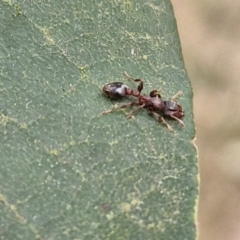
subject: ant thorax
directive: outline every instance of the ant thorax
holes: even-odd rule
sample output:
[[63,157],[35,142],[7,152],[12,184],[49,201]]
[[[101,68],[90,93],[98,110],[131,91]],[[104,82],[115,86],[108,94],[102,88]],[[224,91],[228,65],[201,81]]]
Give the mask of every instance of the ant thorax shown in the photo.
[[154,109],[158,110],[162,110],[164,107],[164,103],[162,99],[157,97],[153,97],[155,98],[151,98],[151,102]]

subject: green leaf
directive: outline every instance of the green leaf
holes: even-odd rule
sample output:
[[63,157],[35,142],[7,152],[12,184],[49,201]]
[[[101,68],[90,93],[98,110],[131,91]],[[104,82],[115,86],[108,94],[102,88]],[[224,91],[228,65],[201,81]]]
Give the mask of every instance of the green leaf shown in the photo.
[[[169,1],[140,0],[90,1],[19,1],[0,1],[1,12],[0,19],[0,110],[1,158],[0,181],[0,234],[3,239],[114,239],[129,239],[188,240],[195,239],[194,208],[197,191],[197,180],[196,153],[191,141],[194,135],[191,88],[184,69],[175,21]],[[114,102],[102,96],[101,89],[104,84],[116,81],[128,81],[121,76],[126,70],[131,76],[144,79],[144,93],[148,94],[152,89],[161,88],[161,95],[167,99],[182,90],[184,94],[180,101],[186,112],[184,129],[175,121],[168,121],[174,130],[173,134],[142,109],[133,120],[128,120],[124,117],[130,110],[126,110],[104,115],[100,112],[129,100]],[[137,87],[134,83],[128,82],[128,86]]]

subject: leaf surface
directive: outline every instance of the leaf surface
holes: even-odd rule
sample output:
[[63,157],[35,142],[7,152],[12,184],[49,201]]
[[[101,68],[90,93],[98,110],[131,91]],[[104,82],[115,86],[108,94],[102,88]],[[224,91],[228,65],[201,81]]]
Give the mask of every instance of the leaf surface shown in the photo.
[[[0,124],[1,153],[0,186],[0,234],[3,239],[129,239],[188,240],[195,239],[194,208],[197,191],[197,181],[196,152],[191,142],[194,136],[191,89],[183,64],[177,30],[170,3],[166,0],[159,1],[149,0],[119,1],[16,1],[0,1],[1,12],[0,19],[0,109],[1,113]],[[161,88],[161,93],[164,98],[168,99],[180,90],[185,94],[179,100],[186,112],[184,130],[176,121],[168,121],[175,133],[171,133],[144,110],[138,113],[134,119],[129,120],[125,118],[130,109],[104,115],[100,112],[130,100],[111,101],[100,94],[103,84],[118,81],[124,81],[135,89],[137,84],[126,81],[121,74],[125,71],[131,76],[144,79],[144,93],[148,94],[152,89]]]

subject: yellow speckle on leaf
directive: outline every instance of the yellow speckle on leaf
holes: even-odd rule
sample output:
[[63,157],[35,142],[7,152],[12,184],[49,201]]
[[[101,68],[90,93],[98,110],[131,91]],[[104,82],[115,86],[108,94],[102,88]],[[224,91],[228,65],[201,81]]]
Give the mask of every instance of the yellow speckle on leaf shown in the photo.
[[45,28],[39,27],[41,31],[43,34],[43,35],[47,42],[47,44],[52,45],[56,44],[55,43],[54,39],[51,37],[51,32],[49,28]]
[[131,201],[131,205],[134,206],[138,206],[143,203],[143,202],[138,199],[134,199]]
[[9,122],[17,122],[17,120],[6,115],[2,114],[1,113],[0,120],[0,124],[4,126],[7,126],[5,125]]
[[151,223],[147,225],[147,230],[154,229],[155,228],[155,224],[153,223]]
[[57,149],[53,149],[49,151],[49,154],[56,156],[58,156],[58,150]]
[[124,213],[129,213],[131,210],[131,204],[125,202],[124,204],[123,202],[121,208]]
[[131,9],[132,4],[131,0],[124,0],[123,2],[123,6],[124,8],[129,10],[130,9]]
[[106,215],[107,219],[110,220],[114,218],[114,213],[112,211]]
[[20,126],[19,127],[22,129],[27,129],[27,124],[26,123],[22,123],[18,125]]
[[108,145],[112,146],[118,144],[118,140],[114,140],[108,143],[110,144]]

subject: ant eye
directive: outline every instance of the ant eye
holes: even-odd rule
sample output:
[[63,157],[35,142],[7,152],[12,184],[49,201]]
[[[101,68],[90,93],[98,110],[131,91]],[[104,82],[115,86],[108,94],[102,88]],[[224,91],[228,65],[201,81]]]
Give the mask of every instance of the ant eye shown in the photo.
[[124,97],[125,95],[126,97],[126,91],[128,87],[128,86],[121,82],[115,82],[107,84],[102,88],[103,93],[108,97],[112,99],[120,99]]

